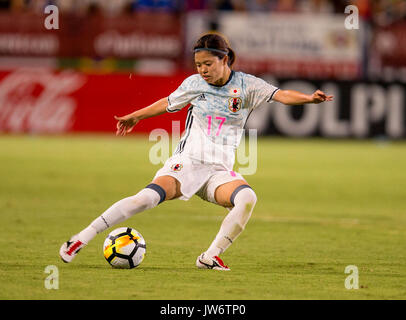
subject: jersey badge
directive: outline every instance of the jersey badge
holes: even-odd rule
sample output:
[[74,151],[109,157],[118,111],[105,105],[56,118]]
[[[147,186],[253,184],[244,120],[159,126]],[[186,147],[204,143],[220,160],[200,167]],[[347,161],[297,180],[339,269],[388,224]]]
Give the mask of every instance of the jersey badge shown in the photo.
[[241,108],[242,104],[242,99],[238,97],[234,98],[229,98],[228,102],[229,106],[229,110],[234,113],[238,112]]
[[171,166],[172,171],[176,171],[176,172],[181,170],[183,167],[183,165],[179,163],[177,164],[175,164]]

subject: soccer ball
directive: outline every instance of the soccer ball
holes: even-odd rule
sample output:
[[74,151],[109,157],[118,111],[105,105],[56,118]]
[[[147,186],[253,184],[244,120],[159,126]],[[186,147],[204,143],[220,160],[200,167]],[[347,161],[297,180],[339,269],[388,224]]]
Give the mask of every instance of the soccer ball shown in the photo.
[[114,230],[108,235],[104,242],[103,249],[104,257],[113,268],[131,269],[138,266],[143,261],[146,250],[146,244],[142,235],[134,229],[129,227],[122,227]]

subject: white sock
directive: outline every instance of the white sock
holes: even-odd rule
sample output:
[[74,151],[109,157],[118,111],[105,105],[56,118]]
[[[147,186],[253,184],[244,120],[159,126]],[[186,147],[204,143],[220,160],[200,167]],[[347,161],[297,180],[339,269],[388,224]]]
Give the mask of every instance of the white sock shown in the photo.
[[230,211],[223,221],[219,231],[216,237],[206,252],[209,257],[217,256],[224,252],[237,238],[243,231],[250,217],[257,200],[255,192],[250,187],[246,187],[240,189],[234,198],[234,207]]
[[163,189],[156,185],[151,185],[156,187],[151,188],[149,184],[148,186],[135,195],[130,197],[125,198],[115,203],[96,219],[86,228],[77,235],[79,240],[86,244],[94,238],[97,234],[126,220],[135,214],[152,208],[156,206],[165,199],[165,193]]

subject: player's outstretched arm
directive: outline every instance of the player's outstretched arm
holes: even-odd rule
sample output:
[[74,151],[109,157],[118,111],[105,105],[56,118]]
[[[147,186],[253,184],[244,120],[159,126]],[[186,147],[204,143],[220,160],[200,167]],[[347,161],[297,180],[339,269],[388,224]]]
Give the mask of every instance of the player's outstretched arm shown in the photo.
[[148,118],[159,115],[165,113],[168,105],[168,101],[167,98],[162,98],[149,106],[136,111],[130,114],[121,117],[115,116],[114,117],[117,121],[117,128],[116,135],[121,135],[123,136],[132,131],[134,127],[140,120]]
[[309,95],[297,91],[291,90],[279,90],[274,94],[273,100],[277,101],[286,105],[299,105],[311,103],[315,103],[317,104],[326,101],[332,101],[333,96],[329,96],[320,90],[316,90],[313,94]]

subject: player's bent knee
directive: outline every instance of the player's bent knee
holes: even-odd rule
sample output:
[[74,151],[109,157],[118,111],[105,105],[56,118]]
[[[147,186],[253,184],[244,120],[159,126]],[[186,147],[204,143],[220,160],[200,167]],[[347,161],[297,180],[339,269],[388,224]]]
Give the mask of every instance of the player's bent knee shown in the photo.
[[252,205],[252,206],[256,206],[255,205],[257,201],[257,196],[255,192],[252,188],[249,188],[244,191],[245,193],[246,191],[245,199],[246,197],[246,202]]
[[248,220],[250,216],[257,201],[257,197],[255,193],[252,189],[247,189],[243,191],[244,193],[244,198],[243,202],[244,208],[243,212],[246,217],[247,221]]
[[245,226],[250,218],[254,207],[257,201],[257,197],[255,192],[247,185],[243,185],[236,188],[236,191],[232,199],[231,198],[234,208],[238,208],[238,222],[240,229],[241,227],[241,232],[244,230]]
[[252,188],[248,185],[241,185],[235,189],[230,198],[230,201],[233,206],[235,206],[238,204],[244,204],[247,208],[251,210],[255,205],[257,201],[257,197],[256,194]]

